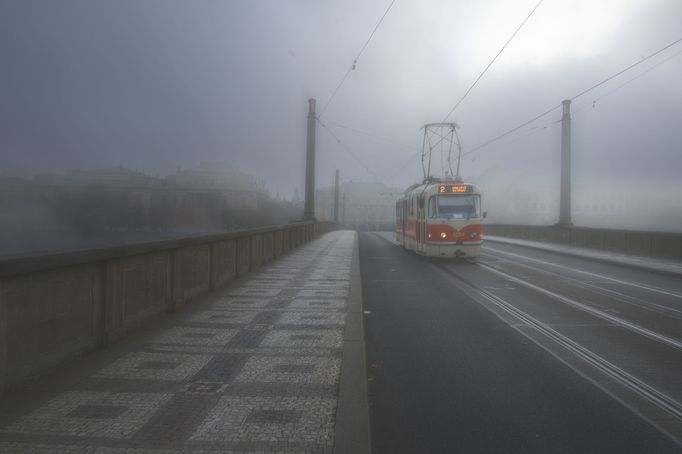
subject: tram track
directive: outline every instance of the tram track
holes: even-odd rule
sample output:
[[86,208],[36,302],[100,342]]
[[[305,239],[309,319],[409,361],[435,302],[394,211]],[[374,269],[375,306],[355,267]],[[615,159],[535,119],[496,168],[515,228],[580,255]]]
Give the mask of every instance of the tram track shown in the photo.
[[[511,255],[529,260],[551,264],[548,262],[537,260],[517,254],[508,254],[501,251],[496,251],[493,253],[487,251],[482,254],[483,257],[489,257],[496,260],[503,260],[532,271],[557,277],[567,281],[573,282],[586,289],[589,289],[603,296],[609,297],[616,301],[665,316],[677,319],[682,321],[682,310],[677,309],[650,301],[646,301],[641,298],[634,297],[611,289],[602,287],[596,284],[569,277],[563,274],[534,266],[518,261],[513,261],[504,257],[506,255]],[[628,283],[623,281],[613,280],[623,285],[628,285]],[[564,267],[560,267],[569,269],[575,272],[580,272],[580,270]],[[648,288],[646,289],[650,291],[658,291],[658,289]],[[677,296],[675,293],[667,292],[668,295]],[[634,284],[639,288],[645,288],[644,286]],[[496,252],[502,254],[497,256]]]
[[[682,421],[682,403],[664,392],[620,367],[616,364],[566,335],[503,298],[473,283],[447,264],[441,264],[436,266],[456,281],[457,285],[470,295],[477,296],[493,306],[493,312],[499,311],[520,323],[511,325],[515,329],[608,393],[666,434],[682,448],[682,431],[678,428]],[[530,335],[518,326],[526,326],[561,348],[565,352],[627,389],[632,393],[667,414],[671,419],[662,423],[660,416],[653,416],[648,412],[638,411],[624,399],[616,395],[600,385],[599,381],[587,375],[553,351],[547,344]],[[679,342],[675,341],[671,343],[668,339],[648,330],[644,332],[634,328],[627,322],[622,326],[659,342],[667,347],[679,349]],[[499,271],[487,265],[476,263],[477,266],[518,283],[522,280]],[[547,296],[561,296],[531,284],[531,288]],[[598,317],[591,309],[589,313]]]
[[[378,284],[369,278],[368,299],[374,307],[368,326],[374,330],[375,360],[383,386],[395,387],[393,394],[377,392],[375,404],[383,409],[382,422],[396,414],[395,396],[412,396],[405,400],[406,414],[425,407],[438,411],[434,418],[419,413],[396,432],[393,419],[385,429],[390,435],[381,440],[402,440],[394,446],[404,446],[411,438],[398,436],[426,420],[421,432],[430,440],[458,439],[487,427],[498,427],[486,439],[505,440],[490,451],[504,451],[498,446],[515,446],[514,452],[563,452],[682,452],[682,351],[663,338],[647,335],[564,302],[528,286],[522,285],[481,265],[491,265],[528,282],[638,324],[656,335],[666,335],[679,343],[679,319],[622,303],[614,294],[604,294],[581,285],[582,280],[660,304],[678,308],[676,297],[666,293],[680,293],[678,282],[637,271],[620,272],[617,266],[608,267],[559,255],[527,254],[557,264],[552,267],[516,258],[483,255],[477,260],[441,260],[415,256],[396,247],[383,248],[375,236],[395,246],[394,235],[382,232],[361,237],[365,251],[391,258],[389,268],[364,268],[373,279],[420,279],[413,284]],[[549,275],[518,266],[519,262],[557,273]],[[624,281],[617,282],[589,273],[593,271]],[[670,441],[672,446],[655,445],[655,439]],[[660,286],[659,292],[648,293],[648,285]],[[572,273],[569,267],[585,270],[585,274]],[[635,284],[632,288],[620,285],[627,280]],[[451,431],[454,420],[461,431]],[[438,425],[438,437],[429,431]],[[470,445],[481,447],[480,437]],[[642,436],[652,441],[638,443]],[[395,375],[408,376],[397,381]]]
[[525,255],[518,254],[503,250],[490,248],[489,246],[484,246],[484,253],[494,255],[489,252],[492,250],[496,253],[516,259],[534,262],[542,265],[565,270],[595,278],[612,282],[618,284],[624,285],[667,296],[673,297],[678,299],[682,299],[682,293],[675,292],[653,286],[619,279],[599,273],[591,272],[539,259]]
[[633,332],[676,349],[682,351],[682,342],[676,339],[663,335],[644,327],[585,304],[542,287],[482,263],[477,263],[477,265],[487,270],[508,280],[524,286],[530,289],[543,294],[579,310],[602,319]]

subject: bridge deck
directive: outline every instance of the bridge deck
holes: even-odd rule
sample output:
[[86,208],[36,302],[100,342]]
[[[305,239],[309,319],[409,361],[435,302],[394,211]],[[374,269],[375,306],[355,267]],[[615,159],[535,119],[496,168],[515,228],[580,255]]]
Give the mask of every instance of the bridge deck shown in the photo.
[[174,315],[110,349],[90,354],[6,398],[0,411],[0,452],[72,453],[203,452],[334,452],[334,445],[348,443],[350,438],[361,444],[352,450],[360,453],[368,443],[365,391],[354,392],[353,386],[364,386],[364,351],[359,281],[356,277],[357,243],[355,232],[331,232],[268,265],[258,272],[207,298],[187,311]]

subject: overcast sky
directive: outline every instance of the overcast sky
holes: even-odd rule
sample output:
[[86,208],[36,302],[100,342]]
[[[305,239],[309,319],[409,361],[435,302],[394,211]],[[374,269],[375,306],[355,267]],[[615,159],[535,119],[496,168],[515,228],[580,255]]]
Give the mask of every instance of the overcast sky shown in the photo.
[[[315,97],[321,110],[391,1],[371,0],[181,1],[165,0],[1,0],[0,11],[0,173],[30,176],[39,172],[120,165],[163,176],[203,161],[224,161],[264,179],[272,193],[290,197],[295,187],[303,188],[307,98]],[[377,180],[403,188],[422,177],[418,159],[407,162],[421,147],[421,125],[441,121],[534,6],[538,0],[397,0],[321,119],[343,143],[341,147],[324,128],[318,127],[317,186],[330,185],[337,167],[344,179]],[[571,97],[682,36],[682,2],[675,0],[545,0],[452,116],[459,125],[464,153]],[[575,184],[617,184],[630,180],[643,186],[682,189],[682,42],[573,102],[573,172]],[[462,175],[475,178],[502,168],[509,177],[558,186],[559,110],[518,132],[465,156]]]

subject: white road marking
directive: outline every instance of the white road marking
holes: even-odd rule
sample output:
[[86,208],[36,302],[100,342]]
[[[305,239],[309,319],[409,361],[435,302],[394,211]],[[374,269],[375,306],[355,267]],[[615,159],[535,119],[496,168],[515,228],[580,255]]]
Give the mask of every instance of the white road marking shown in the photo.
[[498,275],[503,276],[512,281],[527,287],[551,297],[583,311],[591,314],[624,327],[656,341],[663,343],[679,350],[682,350],[682,342],[664,335],[662,335],[643,327],[584,304],[533,284],[483,264],[478,265]]
[[485,247],[501,254],[521,258],[546,265],[569,270],[578,273],[587,275],[617,283],[643,289],[646,290],[671,296],[682,299],[682,294],[666,290],[637,283],[620,280],[615,278],[570,267],[522,255],[504,251],[487,246]]
[[[546,269],[537,268],[524,263],[511,261],[511,263],[515,263],[521,266],[535,271],[539,271],[551,275],[556,276],[565,280],[577,283],[580,288],[586,289],[590,288],[601,294],[613,297],[617,300],[643,309],[652,311],[676,318],[680,318],[682,311],[678,309],[648,301],[625,294],[609,288],[608,289],[595,284],[607,284],[608,282],[581,281],[556,272],[553,272]],[[493,253],[491,256],[490,252],[486,252],[486,256],[496,257]],[[499,260],[490,263],[499,263]],[[508,264],[511,259],[506,259]]]

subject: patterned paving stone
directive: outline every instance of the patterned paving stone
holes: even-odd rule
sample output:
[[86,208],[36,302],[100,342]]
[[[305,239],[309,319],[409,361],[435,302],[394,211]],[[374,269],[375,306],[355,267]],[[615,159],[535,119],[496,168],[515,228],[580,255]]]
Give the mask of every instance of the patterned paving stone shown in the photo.
[[337,396],[343,350],[343,334],[355,234],[351,232],[334,232],[291,252],[243,279],[236,280],[227,290],[219,291],[203,307],[176,314],[175,324],[161,333],[132,344],[118,357],[94,373],[71,382],[52,398],[19,414],[0,430],[0,452],[39,454],[177,454],[181,453],[210,454],[295,454],[332,452]]
[[203,354],[219,354],[225,352],[229,349],[224,347],[200,346],[177,345],[157,344],[149,344],[145,346],[146,350],[157,352],[175,352],[180,353]]
[[282,290],[278,296],[272,301],[280,301],[286,299],[292,300],[300,291],[303,286],[298,287],[300,288],[292,288],[282,289]]
[[206,311],[197,312],[188,318],[189,321],[194,322],[208,323],[227,324],[247,324],[252,322],[253,320],[259,313],[254,311],[233,311],[227,312],[223,310],[204,310]]
[[262,278],[264,279],[253,279],[243,283],[244,287],[255,288],[283,288],[290,287],[293,279],[287,280],[273,280]]
[[179,450],[175,449],[166,450],[158,449],[132,449],[110,448],[100,448],[95,454],[184,454],[188,453],[197,454],[264,454],[268,453],[277,454],[311,454],[311,451],[297,450],[295,451],[276,448],[275,450],[263,450],[262,448],[226,450],[224,449],[194,449],[190,450],[186,449]]
[[305,284],[305,289],[345,289],[349,288],[349,281],[340,281],[320,280],[315,281],[310,281]]
[[207,364],[211,360],[211,356],[205,355],[196,355],[163,353],[131,352],[98,372],[94,377],[103,378],[127,379],[170,380],[188,380]]
[[329,274],[339,274],[343,275],[350,274],[351,271],[350,268],[334,267],[323,268],[321,267],[322,268],[317,268],[317,271],[321,273],[326,275]]
[[350,276],[345,274],[337,273],[313,273],[308,277],[308,281],[315,281],[319,280],[332,281],[337,281],[350,282]]
[[309,454],[309,451],[297,450],[288,450],[278,449],[275,451],[265,451],[261,449],[248,450],[240,449],[236,450],[214,449],[191,449],[186,448],[180,449],[161,449],[139,448],[104,447],[88,446],[73,446],[42,443],[8,442],[0,442],[0,453],[17,454],[185,454],[189,453],[196,454],[263,454],[266,452],[270,452],[278,454]]
[[197,454],[263,454],[267,453],[280,454],[310,454],[310,451],[296,450],[298,451],[278,449],[266,451],[258,448],[245,450],[245,449],[232,450],[218,449],[203,449],[199,448],[190,450],[186,449],[152,449],[106,448],[99,448],[94,454],[184,454],[188,453]]
[[272,325],[279,319],[281,315],[281,311],[264,310],[260,312],[257,317],[255,317],[251,323],[248,328],[253,328],[253,325],[258,324]]
[[131,438],[163,404],[169,400],[171,396],[167,394],[137,393],[121,393],[74,391],[65,393],[49,401],[44,405],[6,428],[6,432],[31,434],[35,436],[46,435],[65,435],[87,437]]
[[250,329],[240,331],[230,344],[229,348],[255,348],[259,346],[266,335],[269,332],[270,326],[266,325],[258,325],[254,326],[251,326]]
[[217,382],[213,382],[197,381],[189,383],[183,388],[183,392],[187,394],[211,395],[220,394],[226,389],[228,385],[223,383]]
[[315,384],[337,384],[340,368],[340,358],[310,357],[288,357],[254,356],[247,361],[239,375],[235,377],[234,382],[268,382],[272,383],[281,382]]
[[210,306],[213,309],[223,309],[238,310],[262,308],[266,307],[271,302],[272,298],[266,298],[239,297],[235,298],[221,298],[215,303]]
[[290,280],[296,277],[299,272],[285,272],[277,271],[269,267],[259,271],[258,276],[259,279],[284,280]]
[[189,327],[172,327],[162,334],[153,339],[152,342],[163,344],[200,345],[208,345],[212,346],[221,345],[225,345],[237,334],[238,330],[221,329],[217,328]]
[[261,397],[223,397],[196,432],[191,436],[191,440],[217,441],[233,441],[306,442],[331,443],[333,435],[333,417],[336,404],[334,399],[327,398]]
[[263,347],[314,347],[341,348],[343,341],[342,330],[277,330],[268,333],[260,343],[259,345]]
[[[288,356],[332,356],[341,355],[340,351],[332,348],[318,347],[302,347],[298,346],[286,347],[265,347],[256,345],[253,347],[207,347],[203,346],[199,347],[172,345],[162,345],[159,344],[148,347],[154,351],[165,352],[184,352],[206,354],[224,354],[247,355],[261,354],[266,355],[274,355],[278,354]],[[262,332],[263,337],[266,332]]]
[[291,309],[298,310],[304,309],[321,310],[339,310],[346,307],[346,301],[342,299],[295,299],[287,306]]
[[185,441],[205,419],[219,397],[218,393],[225,388],[222,384],[200,383],[194,383],[187,388],[191,391],[176,394],[167,402],[163,409],[157,412],[140,431],[136,433],[134,439],[141,442],[153,441],[156,446],[174,448]]
[[277,295],[280,291],[280,289],[274,288],[261,288],[243,287],[239,287],[229,292],[228,295],[233,297],[240,296],[263,297],[273,297]]
[[98,448],[94,446],[71,446],[59,444],[35,443],[13,442],[0,442],[0,453],[43,454],[95,454],[99,453]]
[[303,272],[303,269],[295,265],[290,265],[292,266],[285,266],[281,268],[268,268],[268,270],[266,271],[272,272],[278,274],[282,274],[289,273],[294,277],[298,276],[299,275]]
[[276,323],[280,325],[345,325],[346,313],[336,312],[319,312],[307,311],[305,312],[288,312],[282,313]]
[[246,359],[246,355],[222,354],[220,355],[216,355],[197,375],[193,377],[193,380],[220,383],[229,383],[232,379],[242,368]]
[[348,295],[348,289],[304,289],[297,293],[296,297],[312,297],[341,298],[346,298]]

